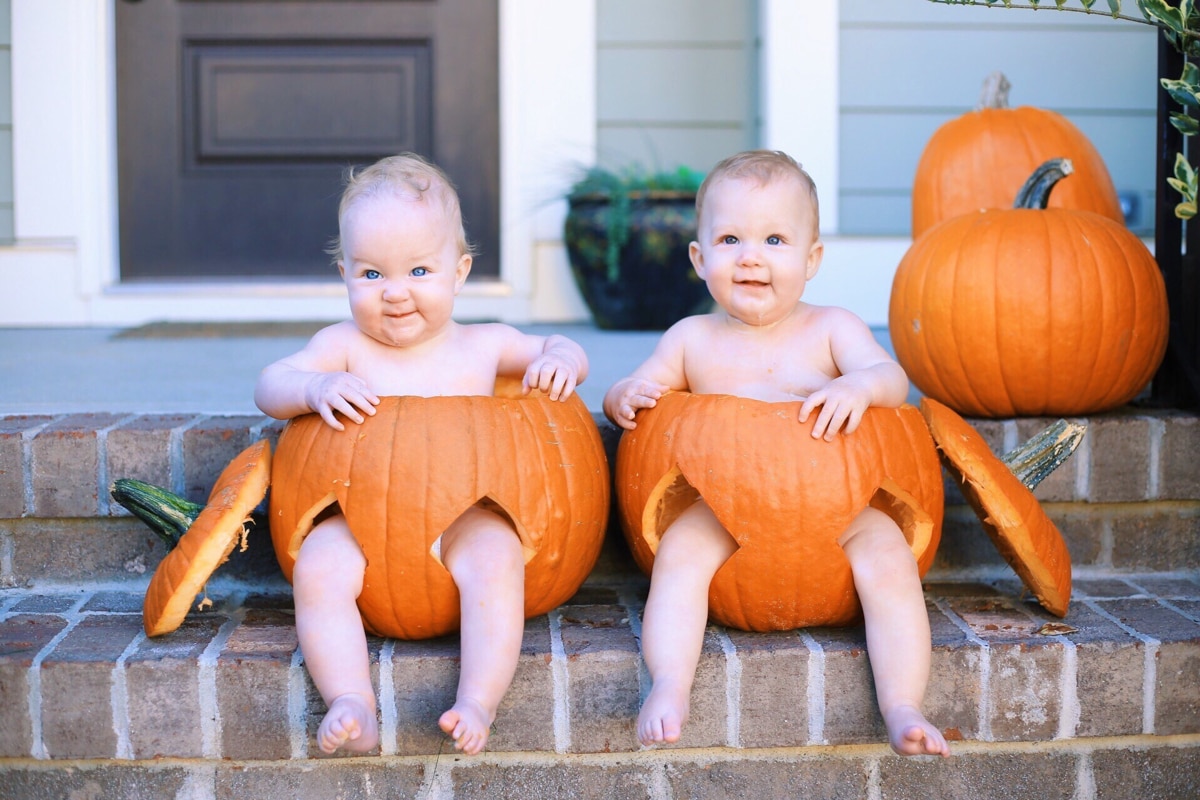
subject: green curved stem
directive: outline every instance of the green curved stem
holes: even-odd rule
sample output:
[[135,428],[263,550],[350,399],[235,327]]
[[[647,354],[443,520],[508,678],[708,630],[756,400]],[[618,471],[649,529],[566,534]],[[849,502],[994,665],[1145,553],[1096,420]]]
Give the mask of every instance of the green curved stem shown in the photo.
[[1017,209],[1043,209],[1047,207],[1051,190],[1062,179],[1073,172],[1073,164],[1069,159],[1058,158],[1047,161],[1037,167],[1018,192],[1013,207]]
[[1081,441],[1086,429],[1085,425],[1060,419],[1018,447],[1001,457],[1002,461],[1026,487],[1032,490],[1053,471],[1070,457]]
[[114,500],[144,522],[150,529],[164,541],[169,549],[173,548],[205,507],[180,497],[165,489],[136,479],[123,478],[115,480],[110,489],[110,494]]

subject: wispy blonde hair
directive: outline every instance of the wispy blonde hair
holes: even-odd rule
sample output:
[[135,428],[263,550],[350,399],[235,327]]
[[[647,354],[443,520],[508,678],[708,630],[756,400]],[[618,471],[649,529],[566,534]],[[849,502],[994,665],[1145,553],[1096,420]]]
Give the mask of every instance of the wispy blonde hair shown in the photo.
[[397,155],[386,157],[364,168],[352,168],[347,171],[345,185],[338,208],[339,234],[326,250],[337,264],[344,258],[342,242],[346,215],[355,203],[363,199],[388,194],[417,201],[429,200],[440,202],[449,222],[455,229],[456,243],[461,254],[473,253],[473,249],[467,239],[457,192],[452,182],[442,169],[415,153],[402,153]]
[[709,171],[697,192],[696,199],[697,218],[701,216],[707,192],[717,182],[724,179],[751,179],[762,185],[783,177],[795,177],[807,189],[814,213],[813,225],[814,237],[819,231],[819,201],[815,182],[800,163],[782,151],[760,149],[740,152],[722,160]]

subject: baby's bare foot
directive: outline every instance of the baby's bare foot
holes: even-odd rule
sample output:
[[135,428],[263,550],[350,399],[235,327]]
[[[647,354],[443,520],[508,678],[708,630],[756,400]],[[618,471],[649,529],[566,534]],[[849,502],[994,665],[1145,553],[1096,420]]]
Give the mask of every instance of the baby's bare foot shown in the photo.
[[348,693],[335,698],[321,722],[317,732],[317,743],[322,751],[330,754],[342,748],[352,752],[366,752],[372,750],[378,743],[378,725],[373,705],[367,699],[356,693]]
[[438,723],[440,728],[454,740],[455,748],[469,755],[475,755],[483,750],[488,740],[493,715],[471,698],[461,698],[456,701],[455,705],[441,716]]
[[686,721],[689,713],[690,689],[686,690],[667,682],[656,682],[641,709],[637,721],[637,732],[639,740],[645,746],[676,742],[680,738],[682,726]]
[[894,751],[901,755],[940,755],[947,758],[950,754],[948,746],[941,732],[927,720],[919,710],[912,706],[904,705],[895,708],[884,714],[885,723],[888,730],[890,743]]

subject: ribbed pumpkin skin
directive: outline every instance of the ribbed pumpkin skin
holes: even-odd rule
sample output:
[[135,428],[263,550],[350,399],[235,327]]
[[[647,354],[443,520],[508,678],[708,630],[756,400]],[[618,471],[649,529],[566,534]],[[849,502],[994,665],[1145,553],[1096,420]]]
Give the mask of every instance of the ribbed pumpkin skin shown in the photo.
[[993,210],[966,215],[941,223],[910,246],[894,277],[889,310],[889,330],[897,358],[919,390],[964,415],[980,417],[1066,416],[1100,412],[1126,403],[1145,387],[1163,358],[1167,342],[1168,310],[1164,283],[1155,260],[1141,241],[1121,224],[1088,212],[1052,208]]
[[594,421],[578,394],[561,403],[537,393],[526,397],[385,397],[361,426],[350,423],[338,433],[313,413],[289,421],[276,448],[269,512],[275,553],[289,582],[302,536],[311,528],[311,516],[335,498],[368,561],[359,605],[367,630],[375,634],[404,639],[428,638],[458,630],[460,612],[458,591],[448,571],[429,553],[436,540],[461,513],[485,496],[496,502],[513,520],[529,557],[525,570],[525,615],[542,614],[571,598],[595,564],[603,540],[609,506],[609,474],[604,450]]
[[[636,429],[622,433],[617,459],[616,488],[625,537],[640,568],[650,575],[658,537],[695,494],[665,490],[677,464],[682,478],[699,492],[740,546],[716,574],[709,590],[710,616],[721,624],[747,630],[785,630],[812,625],[846,624],[861,614],[848,562],[836,540],[888,479],[910,496],[909,516],[919,520],[922,533],[912,536],[920,574],[930,569],[939,541],[943,514],[943,481],[935,447],[921,414],[913,407],[868,410],[859,429],[828,442],[811,438],[811,425],[797,422],[800,403],[769,403],[723,395],[669,393],[652,409],[639,411]],[[675,508],[660,514],[659,496]]]
[[915,240],[939,222],[983,209],[1011,207],[1014,196],[1037,166],[1051,158],[1069,158],[1075,166],[1074,176],[1054,190],[1049,206],[1093,211],[1123,224],[1124,218],[1111,176],[1094,145],[1064,116],[1048,110],[1024,106],[1015,108],[985,108],[962,115],[942,125],[928,141],[917,166],[912,189],[912,235]]

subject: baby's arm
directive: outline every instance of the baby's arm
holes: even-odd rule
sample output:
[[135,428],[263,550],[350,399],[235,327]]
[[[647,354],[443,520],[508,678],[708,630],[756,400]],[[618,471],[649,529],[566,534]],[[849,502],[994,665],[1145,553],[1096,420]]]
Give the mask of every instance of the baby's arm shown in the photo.
[[263,369],[256,384],[255,403],[263,412],[277,419],[286,419],[316,411],[334,429],[343,430],[344,426],[335,416],[335,411],[360,424],[364,419],[360,411],[372,416],[379,401],[364,380],[346,371],[346,348],[344,322],[318,332],[301,351],[277,361]]
[[908,380],[903,370],[876,341],[868,326],[854,314],[843,309],[829,308],[824,310],[828,317],[826,321],[830,351],[840,375],[809,395],[801,407],[798,420],[805,423],[814,409],[821,408],[812,428],[812,436],[830,441],[841,430],[848,434],[856,430],[866,409],[871,406],[897,407],[903,403],[908,393]]
[[688,386],[684,370],[684,345],[689,324],[687,319],[673,326],[663,335],[650,357],[629,376],[618,381],[606,392],[603,402],[603,410],[608,419],[624,429],[631,430],[636,427],[635,416],[639,409],[654,407],[663,394],[670,390],[685,390]]
[[589,366],[587,357],[582,347],[572,340],[562,335],[556,334],[546,337],[540,354],[527,365],[523,381],[525,393],[535,388],[547,393],[552,400],[566,400],[572,393],[577,385],[584,381],[588,373]]
[[553,400],[565,401],[587,376],[589,367],[587,357],[581,346],[567,337],[556,334],[545,337],[524,333],[508,325],[492,324],[467,326],[469,330],[498,344],[498,360],[497,371],[499,375],[523,375],[523,389],[526,394],[535,388],[544,392]]

